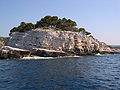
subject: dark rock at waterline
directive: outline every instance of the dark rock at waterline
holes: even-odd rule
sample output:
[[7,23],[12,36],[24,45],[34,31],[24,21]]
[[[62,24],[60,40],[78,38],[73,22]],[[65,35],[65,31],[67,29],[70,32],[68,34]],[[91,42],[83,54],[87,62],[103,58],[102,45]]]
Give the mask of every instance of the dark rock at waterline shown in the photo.
[[15,48],[8,46],[4,46],[0,48],[0,59],[18,59],[22,58],[26,56],[30,56],[31,52],[30,51],[21,49]]
[[116,51],[118,50],[114,51],[101,51],[98,53],[103,54],[120,54],[120,51]]
[[15,48],[8,46],[4,46],[0,48],[0,59],[19,59],[24,57],[28,57],[33,55],[37,56],[48,57],[55,57],[64,56],[79,55],[95,55],[96,53],[105,54],[120,54],[120,52],[114,51],[94,51],[90,52],[89,50],[89,54],[87,50],[80,51],[80,50],[76,48],[76,50],[70,51],[72,50],[68,51],[68,49],[65,53],[64,51],[51,50],[39,48],[34,48],[29,51],[30,50],[18,49],[20,48]]
[[62,51],[51,50],[39,48],[33,48],[35,49],[31,49],[33,50],[31,51],[33,55],[35,55],[45,57],[54,57],[63,56],[67,56],[69,54]]

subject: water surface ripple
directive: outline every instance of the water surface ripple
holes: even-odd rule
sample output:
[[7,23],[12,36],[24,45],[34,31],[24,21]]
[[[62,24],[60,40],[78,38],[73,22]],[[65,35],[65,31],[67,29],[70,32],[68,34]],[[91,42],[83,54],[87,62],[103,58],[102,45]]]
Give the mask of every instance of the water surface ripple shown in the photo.
[[52,59],[48,59],[30,60],[0,60],[0,90],[120,90],[120,55],[102,55],[100,56],[93,56],[73,57],[60,58]]

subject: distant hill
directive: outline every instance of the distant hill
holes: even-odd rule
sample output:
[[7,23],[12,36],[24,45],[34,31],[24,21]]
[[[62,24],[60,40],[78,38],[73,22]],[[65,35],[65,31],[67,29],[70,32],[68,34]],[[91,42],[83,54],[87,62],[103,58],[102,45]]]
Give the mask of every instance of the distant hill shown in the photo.
[[120,49],[120,45],[109,45],[111,48],[116,49]]

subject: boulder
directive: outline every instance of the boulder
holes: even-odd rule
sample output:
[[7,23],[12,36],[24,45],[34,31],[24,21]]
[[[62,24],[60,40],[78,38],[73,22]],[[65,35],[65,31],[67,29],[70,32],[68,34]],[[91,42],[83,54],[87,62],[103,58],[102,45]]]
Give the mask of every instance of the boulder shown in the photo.
[[31,52],[30,51],[21,49],[15,48],[8,46],[4,46],[0,48],[0,59],[17,59],[22,58],[26,56],[30,56]]
[[39,48],[33,48],[32,51],[32,55],[35,55],[45,57],[53,57],[64,56],[68,55],[68,54],[62,51],[51,50]]

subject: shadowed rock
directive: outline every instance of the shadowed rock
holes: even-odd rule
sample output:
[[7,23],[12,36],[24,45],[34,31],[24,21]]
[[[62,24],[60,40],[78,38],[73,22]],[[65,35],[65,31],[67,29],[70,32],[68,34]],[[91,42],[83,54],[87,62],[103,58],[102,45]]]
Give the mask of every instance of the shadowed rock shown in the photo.
[[17,59],[22,58],[26,56],[30,56],[31,52],[30,51],[21,49],[15,48],[8,46],[4,46],[0,48],[0,59]]
[[45,57],[53,57],[64,56],[68,55],[68,54],[62,51],[49,50],[45,49],[38,48],[34,48],[33,50],[32,48],[32,54],[35,55]]

